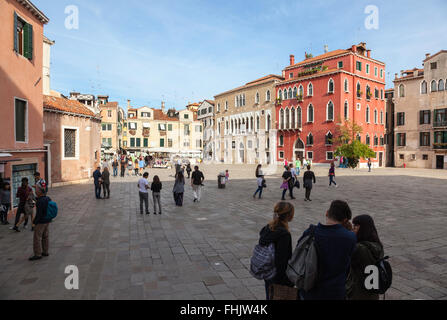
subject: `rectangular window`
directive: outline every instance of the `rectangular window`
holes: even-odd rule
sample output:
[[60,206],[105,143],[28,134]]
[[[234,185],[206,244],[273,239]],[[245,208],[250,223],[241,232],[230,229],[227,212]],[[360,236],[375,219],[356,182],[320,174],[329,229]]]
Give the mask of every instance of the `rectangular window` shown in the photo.
[[23,100],[17,99],[15,99],[15,141],[18,142],[26,142],[27,140],[27,102]]
[[429,110],[422,110],[424,111],[420,111],[420,123],[421,125],[426,124],[430,124],[431,120],[431,111]]
[[437,69],[437,62],[434,62],[430,64],[431,68],[431,70],[433,70]]
[[429,158],[428,155],[424,154],[423,157],[424,162],[425,161],[430,159]]
[[172,124],[168,124],[168,131],[173,131],[173,127]]
[[378,69],[376,66],[374,69],[374,74],[377,78],[378,74]]
[[339,61],[338,64],[338,68],[341,69],[343,68],[343,61]]
[[197,141],[196,139],[196,148],[202,148],[202,140],[198,139]]
[[397,146],[403,147],[401,146],[406,146],[406,134],[404,133],[398,133],[397,136]]
[[405,113],[403,112],[399,112],[401,113],[397,113],[397,126],[401,126],[405,125]]
[[166,125],[164,124],[159,124],[158,126],[158,130],[161,131],[166,131]]
[[110,109],[108,112],[108,117],[111,118],[112,116],[112,112]]
[[399,154],[399,158],[400,160],[404,160],[405,159],[404,154]]
[[356,64],[356,70],[358,71],[362,71],[362,63],[359,61],[357,61]]
[[185,125],[184,128],[184,135],[189,136],[190,134],[189,125]]
[[366,73],[369,74],[370,72],[370,65],[368,64],[366,64]]
[[127,147],[127,141],[124,141],[123,144],[124,147]]
[[420,146],[430,146],[430,133],[428,132],[421,132],[420,135]]
[[130,145],[131,147],[135,147],[135,138],[130,138]]
[[75,158],[76,156],[76,140],[77,130],[75,129],[64,129],[64,157],[67,158]]
[[171,148],[173,147],[173,140],[172,139],[168,139],[168,147]]
[[27,23],[23,20],[14,12],[14,51],[19,54],[32,61],[33,55],[33,26]]
[[148,142],[148,138],[144,138],[143,141],[143,145],[146,149],[149,145]]
[[107,131],[107,125],[106,124],[102,124],[102,131]]
[[334,159],[333,154],[333,152],[326,152],[326,160],[330,161],[328,160],[332,160]]
[[136,147],[141,147],[141,138],[136,138]]
[[164,147],[165,145],[165,139],[160,139],[160,147]]
[[383,78],[383,69],[381,69],[380,72],[380,78],[384,79]]
[[307,159],[309,160],[313,160],[313,152],[307,152]]
[[107,124],[107,129],[108,131],[112,131],[112,124]]
[[202,127],[200,125],[196,125],[195,128],[195,132],[198,133],[202,132]]
[[137,130],[137,123],[129,123],[129,129],[132,130]]
[[184,114],[184,119],[189,119],[189,114]]
[[152,113],[146,112],[142,112],[141,115],[142,118],[150,118],[151,114]]

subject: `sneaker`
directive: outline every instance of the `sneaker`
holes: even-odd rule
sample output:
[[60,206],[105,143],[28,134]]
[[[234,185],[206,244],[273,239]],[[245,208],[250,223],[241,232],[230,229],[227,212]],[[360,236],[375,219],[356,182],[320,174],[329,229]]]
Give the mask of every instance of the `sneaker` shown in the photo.
[[42,257],[49,257],[49,254],[47,253],[42,253]]
[[195,198],[193,202],[194,202],[194,203],[198,201],[196,198]]
[[146,215],[150,215],[150,212],[146,212]]
[[23,229],[27,230],[25,229],[28,229],[28,227],[29,226],[25,225],[24,224]]
[[16,226],[11,229],[17,232],[21,232],[20,231],[18,228],[18,226],[17,228]]
[[38,256],[34,256],[30,258],[29,257],[29,261],[34,261],[41,260],[42,259],[41,255],[40,257]]
[[157,215],[156,211],[155,213],[154,211],[154,215]]

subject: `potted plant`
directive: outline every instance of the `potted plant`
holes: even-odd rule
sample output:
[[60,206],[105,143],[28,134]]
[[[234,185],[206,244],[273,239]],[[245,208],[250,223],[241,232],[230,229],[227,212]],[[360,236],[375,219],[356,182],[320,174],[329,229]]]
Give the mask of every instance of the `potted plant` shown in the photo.
[[281,105],[282,101],[282,99],[281,98],[277,98],[276,101],[276,105]]
[[363,92],[360,90],[357,91],[357,96],[360,97],[363,95]]
[[301,94],[300,93],[297,97],[297,101],[300,102],[304,101],[303,100],[303,95]]

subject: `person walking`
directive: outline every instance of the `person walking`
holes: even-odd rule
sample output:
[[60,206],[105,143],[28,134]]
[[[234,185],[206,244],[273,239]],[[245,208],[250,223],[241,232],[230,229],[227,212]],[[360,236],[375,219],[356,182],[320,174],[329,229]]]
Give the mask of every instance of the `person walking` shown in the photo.
[[303,170],[307,168],[308,163],[306,158],[304,158],[303,161]]
[[101,167],[97,167],[96,171],[93,174],[95,189],[95,193],[96,199],[101,199],[101,188],[102,180]]
[[9,225],[8,218],[8,214],[11,208],[11,192],[10,185],[8,182],[4,182],[2,188],[0,195],[0,207],[1,223],[4,225]]
[[140,158],[138,162],[139,170],[139,175],[142,176],[143,174],[143,172],[145,168],[145,162],[143,157],[141,155]]
[[371,172],[372,164],[371,160],[372,159],[368,158],[368,164],[369,172]]
[[162,215],[161,198],[162,183],[157,175],[155,175],[152,182],[151,187],[154,205],[154,215],[158,214],[157,213],[157,205],[158,203],[159,215]]
[[180,207],[183,206],[183,200],[184,190],[185,180],[184,176],[182,172],[179,172],[176,176],[175,183],[173,189],[174,198],[176,205]]
[[274,294],[272,287],[275,284],[292,287],[295,285],[287,278],[286,271],[288,266],[288,262],[292,256],[292,238],[289,229],[289,223],[294,219],[294,206],[287,202],[278,202],[274,208],[274,216],[271,222],[261,230],[260,235],[259,245],[263,246],[267,246],[274,244],[275,251],[274,258],[274,263],[276,270],[276,274],[274,278],[265,282],[266,300],[272,300],[271,292]]
[[132,172],[134,168],[134,163],[131,157],[129,157],[127,161],[128,165],[128,168],[127,175],[130,176],[132,175]]
[[353,219],[353,232],[355,233],[357,240],[357,244],[351,258],[351,262],[350,271],[347,279],[346,290],[348,300],[379,300],[379,294],[372,293],[365,289],[364,283],[365,279],[365,269],[367,266],[374,265],[379,261],[384,258],[384,251],[383,246],[379,238],[378,233],[373,218],[368,215],[360,215]]
[[120,175],[123,179],[125,177],[126,165],[127,162],[125,157],[123,154],[121,157],[121,170]]
[[195,166],[194,170],[195,170],[192,174],[191,180],[191,184],[194,194],[194,202],[200,202],[201,196],[201,189],[203,185],[203,183],[205,179],[203,173],[200,171],[198,166]]
[[296,167],[295,169],[293,163],[291,163],[290,165],[289,163],[290,170],[292,177],[292,189],[296,187],[299,188],[297,183],[298,179],[298,177],[296,171]]
[[33,261],[42,259],[42,257],[49,257],[49,225],[52,221],[47,219],[47,212],[48,204],[51,200],[41,188],[37,188],[36,191],[37,198],[36,205],[36,215],[33,221],[33,225],[35,225],[34,235],[33,240],[33,247],[34,255],[28,260]]
[[136,177],[137,175],[138,177],[140,168],[139,166],[139,162],[136,158],[134,161],[134,171]]
[[110,199],[110,173],[108,167],[104,168],[101,179],[102,179],[103,190],[104,194],[104,199]]
[[112,164],[113,172],[113,177],[117,177],[118,173],[118,162],[117,158],[114,158],[114,160]]
[[144,203],[147,215],[149,215],[150,214],[149,209],[149,203],[148,190],[150,189],[148,180],[147,179],[149,178],[149,174],[146,172],[140,180],[139,179],[138,186],[139,190],[140,210],[140,214],[143,215],[143,201]]
[[283,180],[283,183],[281,187],[283,190],[282,199],[280,200],[285,201],[285,195],[287,192],[287,190],[289,190],[289,194],[291,198],[292,199],[296,199],[293,195],[293,179],[292,174],[290,170],[290,166],[287,166],[285,171],[282,176]]
[[[32,188],[28,184],[29,180],[25,177],[26,178],[22,178],[22,182],[21,186],[17,189],[16,197],[19,198],[19,202],[16,214],[14,227],[11,229],[17,232],[21,232],[18,228],[28,217],[32,212],[32,207],[30,213],[30,200],[34,197]],[[24,217],[20,217],[23,213]]]
[[186,171],[188,176],[187,178],[190,179],[190,176],[192,171],[190,163],[188,163],[186,167]]
[[345,300],[346,296],[346,283],[351,264],[351,257],[356,246],[357,240],[355,234],[349,230],[352,226],[349,221],[352,219],[352,213],[348,204],[344,201],[337,200],[332,203],[329,209],[326,213],[326,220],[325,224],[320,223],[316,226],[312,226],[305,231],[301,240],[311,234],[313,229],[315,245],[318,249],[318,276],[315,284],[313,288],[306,292],[300,290],[300,297],[304,300]]
[[306,191],[305,194],[305,201],[312,201],[310,198],[312,187],[313,189],[313,184],[316,184],[316,179],[315,175],[313,171],[311,171],[311,166],[309,165],[307,166],[307,170],[304,174],[303,179],[303,185]]
[[334,184],[336,188],[337,186],[337,184],[334,179],[335,179],[335,164],[333,163],[332,162],[331,167],[329,171],[329,187],[333,186],[331,185]]
[[297,171],[298,176],[300,173],[301,165],[301,161],[300,157],[297,157],[295,164],[295,167],[298,172]]

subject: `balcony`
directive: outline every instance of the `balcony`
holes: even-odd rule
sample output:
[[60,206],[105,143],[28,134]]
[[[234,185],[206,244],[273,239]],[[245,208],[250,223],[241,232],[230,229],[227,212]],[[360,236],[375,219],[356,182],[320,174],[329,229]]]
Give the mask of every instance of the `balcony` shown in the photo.
[[447,150],[447,143],[434,143],[433,145],[433,149],[438,150]]
[[439,121],[435,121],[433,122],[433,126],[434,128],[447,127],[447,120],[441,120]]

